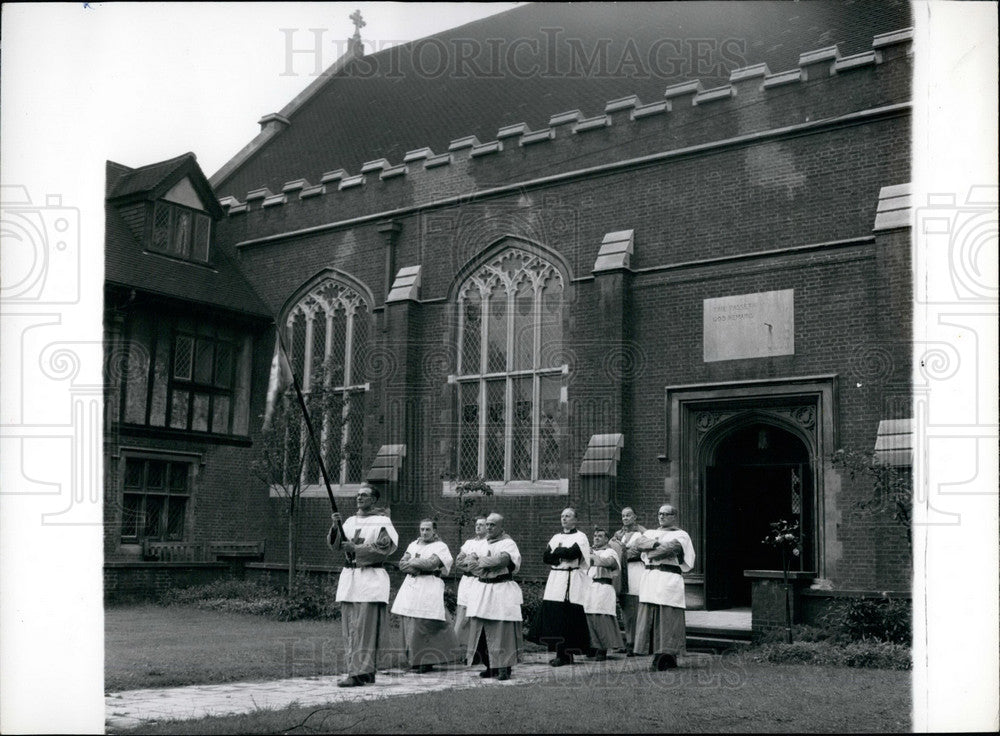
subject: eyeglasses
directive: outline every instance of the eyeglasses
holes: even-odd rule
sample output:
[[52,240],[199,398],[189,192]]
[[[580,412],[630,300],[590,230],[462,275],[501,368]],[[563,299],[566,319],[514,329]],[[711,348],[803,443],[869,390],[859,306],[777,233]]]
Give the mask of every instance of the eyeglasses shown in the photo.
[[658,512],[658,515],[665,515],[667,516],[676,515],[676,512]]

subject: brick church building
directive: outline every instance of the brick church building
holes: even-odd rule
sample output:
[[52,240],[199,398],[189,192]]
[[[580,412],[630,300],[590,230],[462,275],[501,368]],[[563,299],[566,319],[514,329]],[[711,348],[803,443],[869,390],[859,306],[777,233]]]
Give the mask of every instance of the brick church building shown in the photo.
[[[192,154],[134,169],[108,162],[106,312],[108,355],[105,553],[109,584],[154,586],[171,564],[229,565],[232,560],[280,570],[288,557],[284,500],[249,470],[258,446],[276,325],[282,333],[294,371],[306,390],[315,367],[328,361],[339,414],[324,433],[333,492],[344,512],[364,480],[380,486],[402,538],[414,538],[420,518],[437,517],[444,541],[457,548],[457,484],[481,477],[494,491],[484,505],[502,512],[525,557],[524,577],[542,577],[541,551],[567,505],[576,507],[582,528],[617,527],[624,505],[653,527],[659,504],[674,503],[696,546],[697,562],[686,578],[689,608],[750,606],[752,581],[773,576],[782,563],[761,541],[774,519],[797,520],[804,535],[795,577],[815,597],[909,590],[911,566],[906,530],[886,514],[861,511],[871,492],[832,462],[837,450],[870,452],[905,471],[910,454],[912,308],[909,217],[912,21],[907,3],[733,3],[722,12],[700,3],[529,5],[371,55],[356,35],[344,56],[281,111],[262,117],[260,134],[210,179]],[[341,561],[323,543],[331,509],[315,461],[302,465],[301,562],[309,569],[336,569]]]

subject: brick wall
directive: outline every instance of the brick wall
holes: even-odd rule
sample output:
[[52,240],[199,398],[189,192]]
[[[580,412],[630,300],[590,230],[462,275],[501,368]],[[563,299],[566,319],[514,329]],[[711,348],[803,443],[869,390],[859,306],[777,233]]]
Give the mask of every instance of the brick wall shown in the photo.
[[[909,181],[910,120],[905,108],[827,126],[816,122],[908,101],[911,59],[893,46],[881,64],[762,91],[758,82],[738,84],[736,97],[696,107],[682,97],[667,114],[633,122],[619,112],[608,129],[575,135],[560,127],[554,140],[522,149],[509,140],[501,153],[474,159],[459,151],[450,166],[425,171],[418,161],[406,176],[382,182],[372,175],[363,187],[229,217],[217,231],[230,248],[243,241],[340,222],[344,225],[237,249],[239,263],[266,303],[277,312],[303,284],[325,268],[341,269],[371,289],[377,316],[374,337],[389,355],[406,336],[407,360],[386,362],[373,376],[365,428],[366,465],[381,444],[406,441],[405,484],[390,500],[403,545],[416,535],[416,520],[428,514],[442,519],[442,537],[455,548],[460,540],[446,519],[455,502],[441,495],[441,481],[454,468],[452,391],[445,379],[454,370],[455,278],[488,247],[505,238],[548,248],[567,275],[565,322],[569,424],[563,463],[570,496],[497,497],[488,505],[506,516],[508,530],[522,548],[525,576],[542,575],[541,551],[566,505],[578,506],[583,529],[616,521],[622,505],[633,505],[648,526],[663,498],[664,385],[836,374],[838,378],[837,435],[842,448],[871,449],[888,405],[908,393],[910,314],[908,238],[871,236],[880,187]],[[705,363],[702,358],[702,302],[706,298],[783,289],[795,289],[795,354],[790,356]],[[853,512],[862,492],[844,483],[837,498],[835,585],[856,588],[901,587],[910,578],[906,537],[884,521],[860,518]],[[609,347],[601,309],[601,285],[590,273],[605,232],[631,228],[636,234],[620,345]],[[626,438],[615,489],[608,498],[585,498],[577,470],[590,434],[621,431]],[[385,310],[385,242],[376,217],[350,224],[348,220],[392,211],[399,226],[394,267],[422,265],[422,303]],[[275,501],[253,507],[265,523],[225,515],[240,491],[205,502],[211,523],[264,530],[268,561],[284,556],[284,520]],[[330,553],[321,542],[330,522],[326,499],[309,499],[302,506],[303,561],[329,565]],[[625,169],[597,171],[553,183],[518,186],[519,182],[667,151],[675,155]],[[511,187],[502,194],[420,210],[421,204],[501,186]],[[236,471],[223,465],[211,471],[216,479]],[[811,124],[792,134],[772,131]],[[406,325],[385,324],[403,313]],[[312,182],[319,172],[301,172]]]
[[231,566],[226,563],[144,563],[106,562],[103,569],[104,593],[104,601],[108,604],[121,604],[156,600],[169,589],[205,584],[228,577],[231,573]]

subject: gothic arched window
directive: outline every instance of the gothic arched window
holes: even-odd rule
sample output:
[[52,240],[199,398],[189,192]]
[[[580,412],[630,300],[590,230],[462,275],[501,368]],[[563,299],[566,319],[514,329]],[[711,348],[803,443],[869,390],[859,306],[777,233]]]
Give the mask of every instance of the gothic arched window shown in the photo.
[[473,273],[458,289],[459,324],[457,382],[458,402],[457,473],[462,480],[477,477],[499,482],[556,480],[560,478],[560,405],[563,399],[564,367],[561,363],[563,276],[555,266],[538,256],[519,249],[506,249]]
[[[319,418],[313,417],[313,428],[321,435],[324,463],[333,483],[360,483],[363,479],[363,428],[365,395],[369,388],[365,375],[371,328],[371,311],[366,299],[355,289],[328,278],[321,281],[308,291],[288,313],[285,325],[291,367],[305,394],[309,392],[321,366],[325,367],[322,376],[330,393],[321,427]],[[314,453],[306,453],[303,465],[303,485],[323,484]],[[300,443],[308,442],[303,425]]]

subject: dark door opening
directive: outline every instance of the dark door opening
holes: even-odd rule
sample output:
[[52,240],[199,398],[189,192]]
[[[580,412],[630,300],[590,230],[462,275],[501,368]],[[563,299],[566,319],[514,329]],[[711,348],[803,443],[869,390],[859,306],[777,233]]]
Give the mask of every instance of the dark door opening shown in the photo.
[[750,605],[750,582],[742,573],[749,569],[781,569],[780,553],[762,543],[771,522],[781,519],[800,521],[805,549],[792,569],[801,569],[802,560],[811,560],[812,498],[812,474],[807,450],[803,442],[790,433],[774,426],[760,423],[737,429],[717,446],[713,462],[705,468],[705,508],[706,516],[705,554],[706,608],[715,609]]

